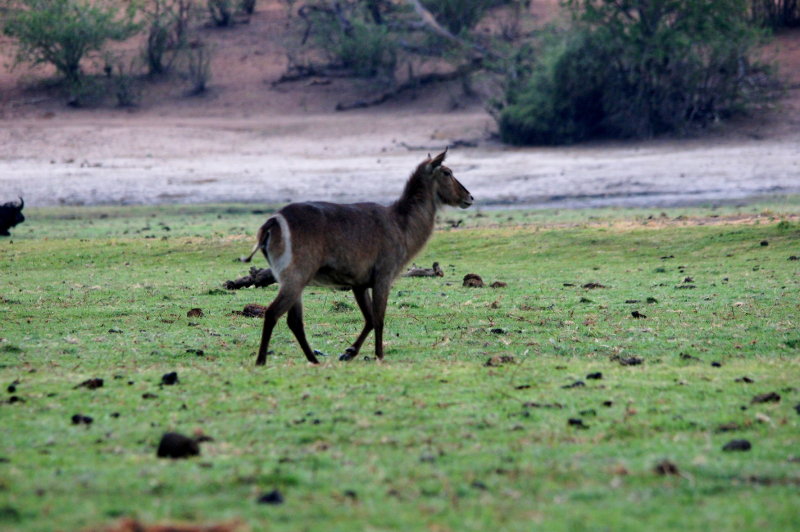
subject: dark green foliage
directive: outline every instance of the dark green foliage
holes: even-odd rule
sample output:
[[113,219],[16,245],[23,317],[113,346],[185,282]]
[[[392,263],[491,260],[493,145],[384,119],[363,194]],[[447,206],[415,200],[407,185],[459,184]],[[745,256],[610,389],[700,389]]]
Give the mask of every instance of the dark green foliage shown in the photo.
[[602,49],[602,43],[587,33],[577,32],[568,35],[546,47],[538,61],[538,68],[531,73],[521,88],[510,92],[510,99],[513,103],[504,109],[499,118],[500,131],[504,141],[513,144],[554,144],[575,142],[602,133],[603,109],[599,103],[602,98],[602,88],[607,81],[607,72],[605,68],[611,58],[611,51]]
[[311,19],[315,28],[314,39],[316,45],[328,55],[332,63],[350,71],[357,77],[392,77],[397,59],[397,44],[387,25],[373,23],[371,13],[365,9],[354,8],[351,12],[334,16],[327,10],[312,11]]
[[755,23],[774,28],[785,27],[795,27],[800,25],[800,3],[796,0],[750,0],[751,17]]
[[254,13],[256,5],[256,0],[240,0],[240,8],[245,14],[250,15]]
[[18,48],[17,62],[30,62],[34,64],[52,64],[71,86],[79,85],[82,79],[81,62],[89,53],[100,51],[108,40],[124,41],[138,30],[138,25],[134,22],[135,4],[131,3],[126,11],[121,12],[117,4],[112,2],[84,0],[20,0],[18,8],[10,11],[4,24],[4,33],[15,39]]
[[472,29],[486,14],[489,9],[496,6],[511,3],[507,0],[423,0],[422,4],[426,7],[442,26],[446,27],[451,32],[456,35]]
[[569,31],[558,34],[543,44],[532,75],[508,85],[505,107],[498,118],[502,140],[515,144],[568,143],[599,136],[624,137],[646,137],[662,133],[684,132],[694,126],[704,126],[755,103],[764,90],[765,68],[752,62],[752,52],[763,33],[749,25],[744,0],[708,0],[687,2],[682,0],[634,0],[621,4],[604,0],[575,0],[567,4],[574,18]]

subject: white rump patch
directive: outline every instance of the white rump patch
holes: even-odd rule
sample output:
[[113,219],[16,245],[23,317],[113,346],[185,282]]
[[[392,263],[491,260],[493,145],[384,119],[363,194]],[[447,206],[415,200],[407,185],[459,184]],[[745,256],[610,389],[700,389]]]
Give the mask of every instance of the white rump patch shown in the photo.
[[277,256],[273,256],[269,251],[269,244],[267,247],[269,261],[273,274],[280,285],[281,277],[283,271],[289,266],[292,261],[292,246],[291,235],[288,222],[282,214],[275,214],[272,218],[276,220],[281,230],[281,237],[283,244],[283,253]]

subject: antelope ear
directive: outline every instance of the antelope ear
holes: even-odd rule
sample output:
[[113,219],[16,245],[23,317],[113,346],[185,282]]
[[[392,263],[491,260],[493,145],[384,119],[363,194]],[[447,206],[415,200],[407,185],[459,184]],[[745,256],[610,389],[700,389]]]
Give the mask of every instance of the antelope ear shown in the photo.
[[446,146],[445,150],[432,159],[430,163],[431,168],[436,168],[440,166],[441,166],[445,159],[448,149]]

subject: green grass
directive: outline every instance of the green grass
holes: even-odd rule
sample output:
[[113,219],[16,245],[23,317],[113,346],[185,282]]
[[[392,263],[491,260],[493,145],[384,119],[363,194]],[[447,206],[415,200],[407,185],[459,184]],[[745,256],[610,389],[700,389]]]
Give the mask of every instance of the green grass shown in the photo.
[[[331,355],[321,367],[309,367],[283,322],[276,330],[267,367],[254,367],[261,321],[234,314],[248,303],[269,304],[276,287],[225,292],[220,284],[247,272],[234,258],[247,253],[265,213],[246,206],[29,209],[29,219],[0,244],[0,530],[77,530],[110,524],[127,515],[149,522],[217,522],[236,518],[256,531],[451,530],[796,530],[800,528],[800,414],[800,262],[787,260],[800,254],[800,201],[791,199],[741,207],[650,210],[444,212],[440,228],[416,263],[441,262],[445,278],[397,280],[389,303],[386,362],[375,363],[370,339],[358,360],[345,364],[335,359],[360,331],[361,317],[349,293],[311,288],[304,294],[306,329],[313,347]],[[208,434],[200,457],[174,461],[156,458],[156,446],[164,431]],[[464,288],[460,281],[467,272],[508,283],[507,288]],[[286,497],[283,505],[257,504],[258,496],[277,488]],[[665,458],[677,465],[680,475],[657,475],[653,467]],[[722,452],[730,439],[749,439],[750,452]],[[753,396],[777,391],[781,401],[753,405]],[[104,378],[104,386],[93,391],[76,385],[92,377]],[[178,385],[160,386],[161,375],[177,370]],[[71,424],[76,412],[94,418],[91,426]],[[493,368],[484,363],[498,354],[514,359]],[[622,366],[619,357],[643,358],[642,365]],[[588,429],[567,425],[570,418],[580,418]],[[585,379],[591,372],[602,372],[601,380]],[[205,316],[186,317],[197,306]],[[606,288],[582,288],[591,281]],[[565,388],[580,379],[586,386]]]

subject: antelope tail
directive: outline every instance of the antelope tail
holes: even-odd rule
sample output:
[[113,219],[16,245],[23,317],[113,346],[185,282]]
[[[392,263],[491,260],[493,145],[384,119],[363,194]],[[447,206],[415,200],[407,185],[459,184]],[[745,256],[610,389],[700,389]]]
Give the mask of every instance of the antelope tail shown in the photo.
[[269,238],[269,230],[274,222],[271,218],[267,222],[260,227],[257,233],[256,243],[248,256],[240,258],[241,262],[250,262],[255,254],[256,254],[260,249],[266,258],[267,256],[266,248]]

